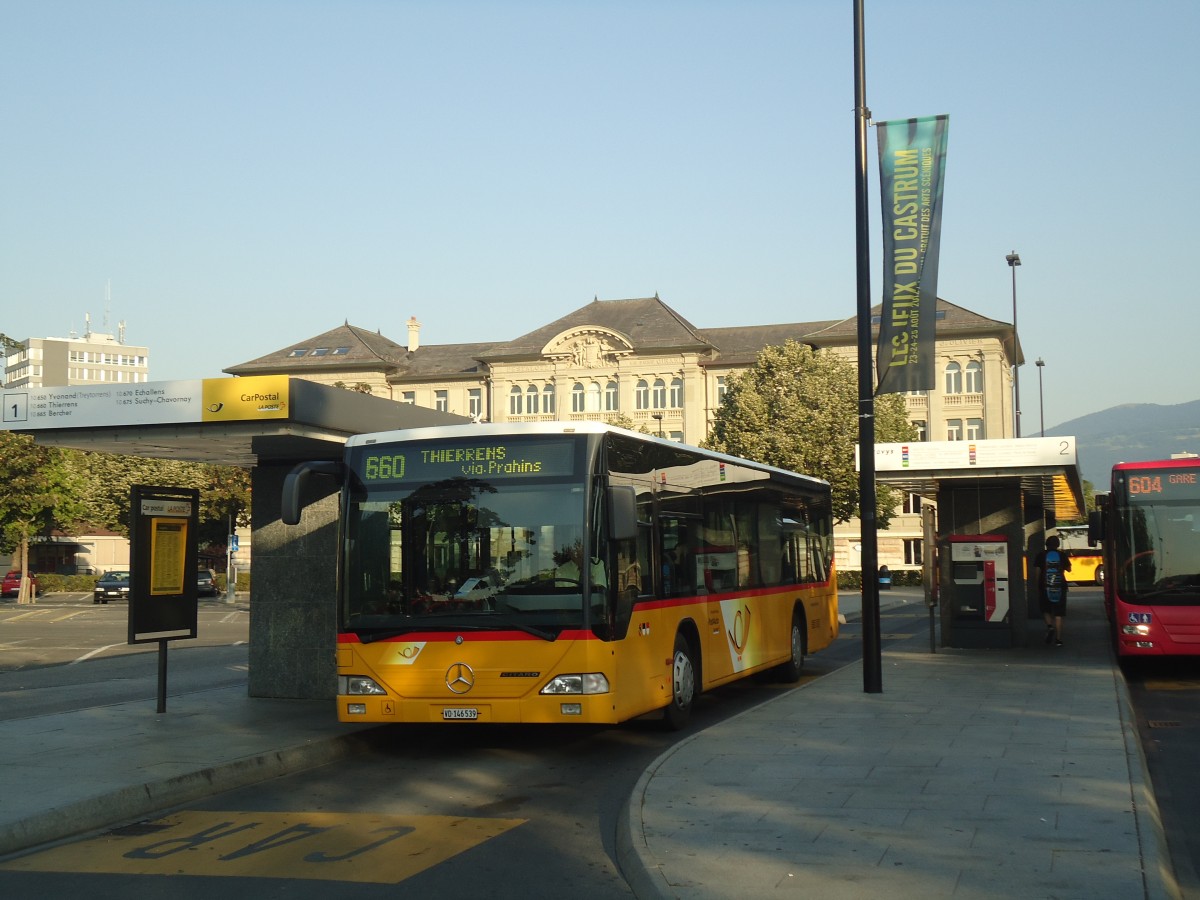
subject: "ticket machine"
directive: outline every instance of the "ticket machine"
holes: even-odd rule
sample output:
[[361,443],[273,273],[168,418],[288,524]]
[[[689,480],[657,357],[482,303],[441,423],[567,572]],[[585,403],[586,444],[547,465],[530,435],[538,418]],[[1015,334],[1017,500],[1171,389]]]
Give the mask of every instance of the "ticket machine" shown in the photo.
[[1002,535],[952,535],[948,538],[947,555],[950,561],[949,581],[950,585],[951,645],[963,647],[999,647],[1013,645],[1009,622],[1010,592],[1007,539]]

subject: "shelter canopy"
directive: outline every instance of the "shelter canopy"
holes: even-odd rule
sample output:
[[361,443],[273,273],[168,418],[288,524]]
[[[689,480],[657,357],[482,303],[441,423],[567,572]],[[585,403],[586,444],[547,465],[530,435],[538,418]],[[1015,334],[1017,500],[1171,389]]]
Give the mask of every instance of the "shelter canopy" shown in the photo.
[[935,501],[940,487],[949,482],[1019,480],[1022,492],[1035,498],[1060,521],[1081,518],[1086,514],[1074,436],[986,440],[876,444],[875,451],[877,481]]

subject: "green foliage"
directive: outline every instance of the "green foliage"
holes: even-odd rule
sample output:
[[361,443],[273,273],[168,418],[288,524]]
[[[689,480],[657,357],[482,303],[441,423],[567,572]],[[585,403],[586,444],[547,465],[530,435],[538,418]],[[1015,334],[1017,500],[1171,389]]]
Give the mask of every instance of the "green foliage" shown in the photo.
[[[834,520],[842,523],[859,514],[860,496],[855,460],[858,431],[857,374],[848,361],[828,351],[815,351],[807,345],[788,340],[783,346],[764,347],[752,368],[726,378],[726,396],[717,411],[706,447],[822,478],[832,483]],[[884,443],[913,440],[917,437],[901,395],[887,394],[875,399],[876,442]],[[881,485],[877,487],[877,519],[879,527],[886,528],[901,498],[895,490]]]
[[92,593],[99,576],[93,575],[61,575],[49,573],[38,573],[39,589],[44,593],[77,592]]
[[80,501],[82,482],[80,475],[70,463],[66,452],[57,448],[38,445],[28,436],[0,430],[0,481],[5,486],[0,492],[0,549],[10,551],[24,544],[35,535],[50,535],[55,529],[70,530],[81,520],[84,508]]
[[237,467],[94,452],[75,452],[75,463],[81,472],[86,473],[84,497],[87,507],[89,524],[129,536],[130,488],[135,484],[199,489],[200,495],[201,543],[224,543],[231,515],[239,525],[249,525],[250,503],[250,473]]
[[606,423],[610,425],[645,434],[653,434],[646,424],[636,424],[626,413],[614,413],[606,418]]

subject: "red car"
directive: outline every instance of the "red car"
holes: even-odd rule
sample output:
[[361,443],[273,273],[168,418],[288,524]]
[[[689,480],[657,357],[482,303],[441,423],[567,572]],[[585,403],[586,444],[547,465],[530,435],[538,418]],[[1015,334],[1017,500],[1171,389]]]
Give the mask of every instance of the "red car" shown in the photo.
[[[10,570],[3,578],[2,590],[0,590],[0,596],[16,595],[19,593],[20,583],[22,573],[17,570]],[[30,578],[32,582],[32,590],[35,595],[38,593],[38,585],[36,575],[31,574]]]

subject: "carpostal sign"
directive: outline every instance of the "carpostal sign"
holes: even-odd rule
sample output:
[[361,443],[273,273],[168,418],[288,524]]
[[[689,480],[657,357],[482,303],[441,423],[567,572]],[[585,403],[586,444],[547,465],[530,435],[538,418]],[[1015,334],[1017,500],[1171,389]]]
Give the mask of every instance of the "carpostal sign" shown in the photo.
[[34,430],[82,427],[99,427],[286,419],[289,414],[289,376],[274,375],[252,377],[134,383],[115,383],[3,390],[2,425],[9,430]]

